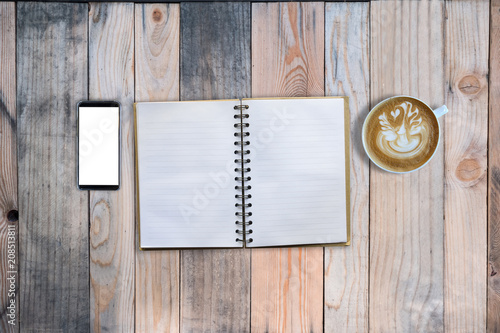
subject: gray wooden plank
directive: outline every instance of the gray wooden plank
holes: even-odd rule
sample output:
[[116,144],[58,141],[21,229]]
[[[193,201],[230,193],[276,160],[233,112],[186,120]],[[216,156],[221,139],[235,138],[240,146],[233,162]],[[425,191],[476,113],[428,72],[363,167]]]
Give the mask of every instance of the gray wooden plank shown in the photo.
[[[182,100],[235,98],[250,96],[250,3],[181,3],[181,46],[180,95]],[[181,265],[180,326],[182,332],[248,332],[250,328],[250,251],[242,249],[234,250],[181,250]]]
[[16,101],[16,71],[15,56],[11,53],[15,48],[15,2],[0,3],[0,142],[0,332],[19,332],[18,313],[18,227],[17,166],[17,124]]
[[488,235],[489,254],[488,257],[488,281],[487,328],[492,332],[500,332],[500,223],[500,129],[500,113],[498,107],[500,99],[500,0],[493,0],[490,4],[491,21],[490,22],[490,51],[489,60],[490,64],[489,83],[489,125],[488,138],[489,142],[488,147],[488,210],[489,208],[488,223],[489,228]]
[[67,4],[19,2],[17,6],[17,79],[19,197],[19,238],[20,286],[20,332],[89,332],[89,282],[88,193],[78,190],[76,184],[76,101],[87,98],[87,28],[88,6],[84,4]]
[[366,3],[328,3],[325,7],[325,81],[326,95],[349,97],[351,129],[351,170],[350,174],[351,230],[351,246],[338,248],[334,247],[325,248],[324,307],[324,328],[326,332],[368,332],[369,234],[369,159],[362,149],[361,132],[363,121],[369,110],[370,86],[369,62],[370,48],[369,30],[370,24],[370,6]]
[[201,4],[181,3],[181,100],[208,99],[228,99],[250,96],[250,3],[205,3]]
[[113,4],[91,3],[89,15],[89,98],[95,100],[115,100],[121,103],[120,124],[121,135],[120,150],[120,189],[116,191],[91,191],[89,204],[90,208],[90,288],[91,328],[92,332],[132,332],[135,328],[135,211],[133,111],[134,91],[134,7],[132,3]]

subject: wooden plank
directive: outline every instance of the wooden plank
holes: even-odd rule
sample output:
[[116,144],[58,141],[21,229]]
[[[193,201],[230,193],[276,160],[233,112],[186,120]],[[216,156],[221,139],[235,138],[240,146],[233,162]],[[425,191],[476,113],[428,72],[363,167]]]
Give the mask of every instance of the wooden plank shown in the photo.
[[[181,100],[208,99],[224,99],[250,96],[250,3],[181,3]],[[181,293],[180,297],[181,309],[181,332],[250,332],[250,250],[237,249],[235,250],[181,250]]]
[[[443,185],[444,177],[443,142],[431,162],[420,170],[407,174],[393,174],[383,171],[372,164],[370,170],[370,261],[369,320],[370,330],[378,332],[408,332],[412,331],[433,332],[444,332],[443,277]],[[444,1],[427,2],[414,2],[384,1],[371,3],[371,106],[390,96],[402,94],[414,96],[421,99],[434,108],[441,106],[445,102],[444,51]]]
[[490,32],[490,50],[489,61],[490,65],[489,82],[489,117],[488,170],[488,200],[489,214],[488,218],[489,228],[489,255],[488,282],[487,327],[490,332],[500,332],[500,274],[498,274],[500,270],[500,161],[500,148],[498,143],[500,142],[500,117],[498,106],[500,103],[500,74],[500,0],[492,0],[490,12],[491,13]]
[[[252,97],[324,96],[324,3],[257,3],[252,5]],[[306,332],[318,332],[323,330],[323,247],[317,248],[298,248],[256,249],[252,250],[252,313],[251,328],[253,332],[295,331]]]
[[13,332],[19,332],[18,313],[19,302],[18,291],[18,223],[17,174],[17,124],[16,101],[16,59],[12,52],[15,48],[16,37],[15,32],[15,2],[0,3],[0,132],[0,280],[0,331],[8,333]]
[[363,121],[369,110],[370,87],[369,60],[369,28],[370,24],[369,3],[327,3],[325,9],[325,83],[326,96],[349,96],[351,128],[351,144],[350,148],[351,164],[350,186],[351,190],[351,247],[333,247],[325,248],[324,315],[324,332],[368,332],[368,300],[369,234],[369,160],[366,154],[362,151],[361,132]]
[[259,3],[252,6],[252,97],[291,97],[324,96],[324,9],[322,3],[293,3],[287,4]]
[[134,88],[134,3],[110,4],[91,3],[89,17],[89,98],[95,100],[115,100],[121,103],[120,125],[121,129],[121,182],[119,191],[90,191],[90,288],[91,328],[92,332],[111,331],[134,332],[135,320],[134,298],[135,292],[135,218],[133,116]]
[[135,70],[136,84],[136,101],[140,102],[145,101],[154,101],[179,100],[179,74],[180,8],[178,4],[142,4],[135,6],[135,26],[136,62]]
[[445,327],[448,332],[486,332],[487,284],[487,182],[488,90],[487,76],[488,72],[489,0],[470,1],[446,2],[446,56],[447,104],[450,112],[445,118],[445,212]]
[[[179,72],[180,4],[136,4],[135,9],[135,48],[136,52],[135,65],[135,97],[137,102],[150,101],[179,100]],[[179,332],[179,251],[140,251],[136,243],[136,294],[136,315],[135,332]]]
[[18,111],[19,237],[20,288],[20,332],[89,332],[89,284],[88,193],[78,190],[76,183],[76,102],[87,97],[87,24],[88,6],[84,4],[65,4],[26,2],[17,2],[17,107]]

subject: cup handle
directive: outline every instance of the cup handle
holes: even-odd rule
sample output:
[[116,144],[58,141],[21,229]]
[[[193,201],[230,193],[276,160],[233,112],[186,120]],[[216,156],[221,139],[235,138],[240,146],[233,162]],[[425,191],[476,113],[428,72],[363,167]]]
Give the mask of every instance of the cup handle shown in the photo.
[[448,112],[448,109],[446,105],[444,105],[434,110],[433,111],[436,117],[438,118],[442,116]]

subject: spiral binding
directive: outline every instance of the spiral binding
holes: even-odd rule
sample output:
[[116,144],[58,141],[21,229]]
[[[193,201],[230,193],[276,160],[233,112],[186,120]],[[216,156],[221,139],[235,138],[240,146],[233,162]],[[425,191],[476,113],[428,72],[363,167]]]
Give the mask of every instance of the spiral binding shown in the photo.
[[242,104],[234,106],[234,110],[238,110],[238,114],[234,114],[234,119],[240,120],[233,126],[240,131],[234,133],[234,137],[239,137],[239,140],[234,142],[234,145],[240,147],[234,151],[234,154],[240,156],[233,161],[240,166],[236,167],[234,170],[237,174],[234,181],[241,183],[241,185],[236,185],[234,190],[240,190],[242,194],[236,194],[234,197],[240,201],[234,205],[240,210],[235,213],[236,218],[235,225],[239,227],[234,231],[238,236],[235,242],[251,243],[254,239],[246,237],[254,232],[249,227],[254,223],[249,219],[252,214],[248,209],[253,206],[249,201],[253,195],[245,193],[251,189],[251,186],[246,184],[251,181],[251,177],[246,175],[251,171],[251,168],[245,165],[252,161],[244,156],[250,154],[250,150],[242,148],[250,145],[250,141],[243,139],[250,136],[250,132],[244,130],[249,127],[248,123],[243,122],[244,120],[249,118],[249,114],[242,112],[250,107]]

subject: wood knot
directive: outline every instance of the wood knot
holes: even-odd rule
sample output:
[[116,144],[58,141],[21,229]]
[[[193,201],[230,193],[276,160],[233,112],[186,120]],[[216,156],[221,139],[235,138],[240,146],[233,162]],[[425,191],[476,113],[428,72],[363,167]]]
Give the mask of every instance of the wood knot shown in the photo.
[[153,13],[152,14],[153,21],[158,23],[159,22],[161,21],[163,16],[162,12],[158,9],[154,9]]
[[495,262],[490,261],[488,265],[489,265],[489,273],[488,271],[489,279],[489,288],[496,294],[500,294],[500,280],[498,276],[498,273],[494,266]]
[[481,84],[479,79],[474,75],[465,75],[458,83],[458,89],[464,94],[469,95],[473,95],[478,93],[481,89]]
[[7,214],[7,220],[10,222],[17,222],[19,218],[19,214],[17,210],[10,210]]
[[89,15],[91,15],[94,23],[98,23],[100,21],[101,15],[100,10],[100,6],[93,6],[95,7],[90,7],[89,11]]
[[102,245],[106,243],[112,236],[110,232],[110,228],[111,214],[109,203],[105,200],[101,198],[94,206],[91,212],[91,232],[90,243],[93,248],[97,248]]
[[473,181],[477,179],[481,176],[482,172],[481,168],[477,160],[473,159],[464,159],[464,160],[460,162],[456,170],[456,175],[458,179],[464,182],[468,182]]

